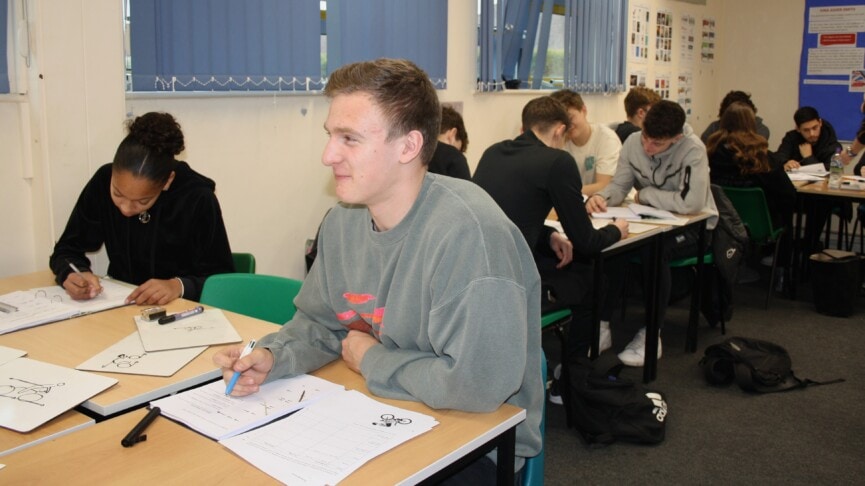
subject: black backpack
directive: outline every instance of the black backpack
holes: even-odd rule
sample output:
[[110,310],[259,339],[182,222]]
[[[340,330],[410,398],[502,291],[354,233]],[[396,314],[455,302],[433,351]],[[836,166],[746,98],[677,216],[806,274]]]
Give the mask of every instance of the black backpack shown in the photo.
[[844,381],[843,379],[821,382],[796,377],[792,370],[792,361],[786,349],[779,345],[763,340],[741,337],[731,337],[723,342],[708,346],[700,363],[708,382],[714,385],[727,385],[735,380],[743,390],[764,393],[778,392],[815,385],[836,383]]
[[660,443],[664,440],[667,406],[664,396],[660,392],[647,390],[640,385],[619,376],[624,364],[614,355],[603,355],[593,362],[585,358],[578,358],[563,368],[561,392],[569,426],[576,428],[587,444],[594,447],[601,447],[619,440],[650,444]]

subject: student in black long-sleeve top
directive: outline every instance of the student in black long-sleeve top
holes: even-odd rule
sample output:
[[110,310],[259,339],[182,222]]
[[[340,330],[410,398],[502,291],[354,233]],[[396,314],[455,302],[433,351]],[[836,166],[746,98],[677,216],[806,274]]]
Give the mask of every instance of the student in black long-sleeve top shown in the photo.
[[768,149],[767,140],[757,132],[755,113],[746,103],[734,102],[724,112],[719,123],[719,129],[708,138],[707,143],[711,182],[722,186],[743,187],[760,187],[765,194],[774,226],[787,228],[779,250],[779,268],[788,268],[791,254],[790,236],[792,232],[792,218],[795,207],[796,191],[792,183],[780,164],[772,163],[774,155]]
[[[58,284],[64,287],[72,299],[83,300],[94,298],[101,290],[99,279],[91,271],[86,252],[95,252],[104,245],[109,259],[108,276],[137,286],[126,299],[140,305],[165,304],[179,297],[198,301],[205,279],[211,274],[234,272],[233,261],[219,203],[216,197],[214,181],[196,172],[185,162],[174,160],[184,148],[184,138],[180,126],[170,114],[151,112],[129,121],[129,133],[119,145],[112,163],[101,166],[82,191],[61,237],[56,244],[49,263]],[[73,264],[81,271],[80,275],[71,268]]]
[[[588,349],[591,321],[592,259],[608,246],[627,236],[628,222],[619,220],[598,230],[594,229],[583,202],[581,181],[576,163],[569,153],[562,149],[570,120],[564,105],[547,96],[529,101],[522,111],[522,134],[515,139],[502,141],[488,148],[481,157],[472,180],[487,191],[522,232],[534,254],[543,282],[553,287],[559,304],[563,307],[570,306],[574,314],[568,339],[569,357],[585,356]],[[544,224],[546,217],[554,207],[567,237]]]
[[[832,125],[826,120],[821,119],[817,110],[809,106],[805,106],[798,109],[794,114],[796,129],[788,131],[785,135],[776,153],[776,164],[781,165],[788,171],[802,166],[820,163],[828,170],[831,158],[841,146],[837,139],[836,133]],[[852,210],[849,203],[836,203],[829,201],[816,201],[812,207],[812,218],[807,223],[805,233],[805,255],[820,250],[819,239],[825,225],[833,209],[838,206],[843,217],[849,218]]]

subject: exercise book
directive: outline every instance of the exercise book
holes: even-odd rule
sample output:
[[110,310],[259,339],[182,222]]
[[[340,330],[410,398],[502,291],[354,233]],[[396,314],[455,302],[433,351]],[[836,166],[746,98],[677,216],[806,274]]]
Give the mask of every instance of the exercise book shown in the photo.
[[151,407],[155,406],[159,407],[162,415],[180,422],[197,431],[216,440],[228,438],[274,420],[311,404],[331,394],[344,391],[345,387],[311,375],[300,375],[295,377],[276,380],[262,385],[257,393],[241,397],[225,396],[226,383],[221,380],[180,393],[151,402]]
[[26,358],[18,358],[0,366],[0,426],[20,432],[28,432],[117,383],[118,380]]

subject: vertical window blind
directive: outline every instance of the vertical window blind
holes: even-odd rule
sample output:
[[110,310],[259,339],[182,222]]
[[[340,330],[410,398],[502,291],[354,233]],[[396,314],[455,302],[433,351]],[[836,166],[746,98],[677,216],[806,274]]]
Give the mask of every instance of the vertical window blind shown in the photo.
[[[561,81],[564,86],[584,93],[605,93],[620,92],[626,90],[626,45],[628,0],[480,0],[478,91],[494,91],[504,89],[506,80],[512,80],[520,86],[540,87],[550,32],[549,28],[553,7],[564,7],[565,24],[564,39],[564,75]],[[529,70],[533,60],[536,65],[533,73]]]
[[130,27],[132,91],[255,90],[316,90],[322,87],[320,51],[320,5],[319,0],[171,0],[130,0]]
[[446,89],[447,16],[447,1],[439,0],[327,0],[327,74],[345,64],[384,57],[409,59],[426,72],[437,88]]
[[326,74],[347,63],[384,57],[408,58],[427,72],[437,87],[446,88],[447,2],[440,0],[327,0],[324,27],[321,21],[321,2],[317,0],[130,0],[131,87],[133,91],[212,91],[264,90],[301,91],[322,89],[326,80],[322,71],[322,33],[326,34]]
[[10,92],[9,73],[9,69],[8,46],[7,42],[8,38],[8,30],[7,26],[8,20],[8,8],[9,10],[8,0],[0,0],[0,54],[2,54],[2,58],[0,58],[0,94],[7,94]]

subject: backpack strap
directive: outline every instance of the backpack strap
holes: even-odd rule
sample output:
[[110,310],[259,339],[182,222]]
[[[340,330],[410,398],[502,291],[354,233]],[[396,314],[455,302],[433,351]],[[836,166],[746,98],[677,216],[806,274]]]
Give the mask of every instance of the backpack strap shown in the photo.
[[743,363],[736,363],[735,368],[735,376],[737,384],[743,389],[749,391],[765,393],[769,393],[785,391],[813,386],[826,385],[844,382],[843,378],[820,382],[808,379],[801,379],[797,377],[791,372],[789,376],[783,382],[773,386],[768,386],[759,384],[754,381],[752,371],[750,367]]

